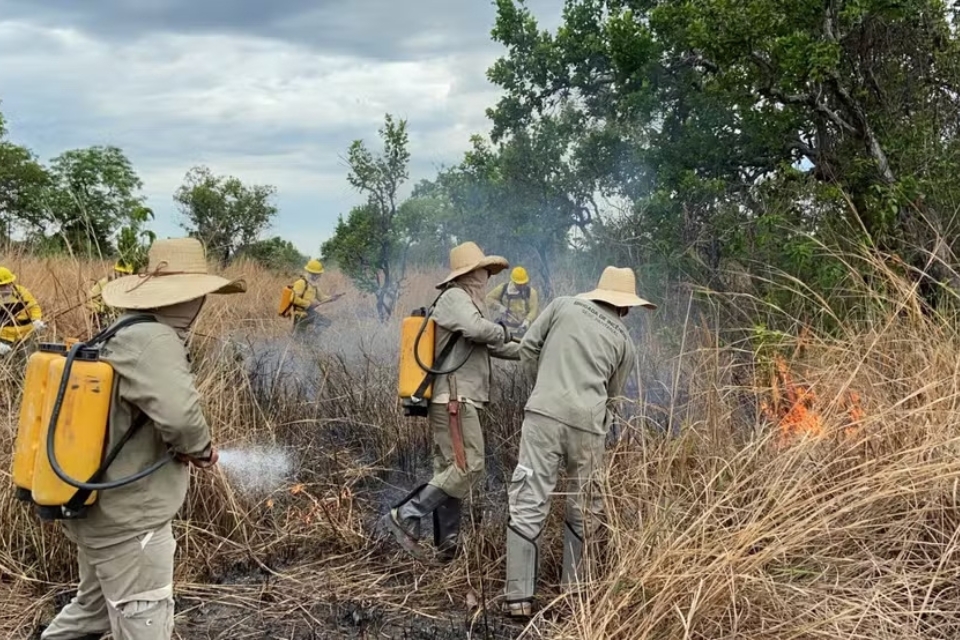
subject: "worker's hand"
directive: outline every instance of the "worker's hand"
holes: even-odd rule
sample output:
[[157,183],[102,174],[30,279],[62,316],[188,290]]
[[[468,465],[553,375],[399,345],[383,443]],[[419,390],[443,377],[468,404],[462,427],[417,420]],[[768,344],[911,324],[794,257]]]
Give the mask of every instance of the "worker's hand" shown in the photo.
[[46,324],[41,320],[35,320],[32,324],[34,329],[37,331],[41,331],[45,329],[46,328]]
[[7,356],[12,350],[12,346],[4,342],[0,342],[0,356]]
[[185,464],[189,464],[197,468],[206,470],[216,465],[219,458],[219,454],[215,448],[211,446],[199,456],[192,456],[188,454],[179,453],[175,456],[178,461]]
[[529,328],[530,324],[529,320],[524,320],[522,324],[520,325],[519,330],[520,333],[525,333]]
[[509,329],[502,321],[498,321],[497,324],[500,325],[503,330],[504,337],[503,340],[504,344],[511,342],[512,338],[511,333]]

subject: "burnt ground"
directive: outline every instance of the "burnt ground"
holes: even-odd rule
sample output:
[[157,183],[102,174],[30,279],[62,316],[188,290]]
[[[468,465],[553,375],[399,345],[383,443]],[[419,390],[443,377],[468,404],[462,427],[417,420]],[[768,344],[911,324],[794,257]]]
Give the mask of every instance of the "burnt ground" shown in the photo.
[[456,640],[467,638],[503,640],[516,638],[522,627],[508,623],[498,614],[471,616],[465,610],[452,612],[436,617],[430,617],[409,613],[390,612],[374,603],[347,601],[335,603],[319,602],[302,607],[279,620],[275,616],[243,611],[231,606],[216,602],[206,603],[185,597],[180,604],[184,612],[178,621],[175,637],[192,640],[323,640],[339,638],[350,639]]

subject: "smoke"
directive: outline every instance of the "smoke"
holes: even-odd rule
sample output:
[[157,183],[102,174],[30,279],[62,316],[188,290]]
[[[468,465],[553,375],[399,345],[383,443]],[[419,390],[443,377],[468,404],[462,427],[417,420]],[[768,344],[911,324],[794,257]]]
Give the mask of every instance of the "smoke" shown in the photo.
[[291,454],[278,447],[225,448],[219,452],[219,465],[226,475],[230,484],[237,492],[252,497],[262,496],[281,488],[292,474],[294,465]]

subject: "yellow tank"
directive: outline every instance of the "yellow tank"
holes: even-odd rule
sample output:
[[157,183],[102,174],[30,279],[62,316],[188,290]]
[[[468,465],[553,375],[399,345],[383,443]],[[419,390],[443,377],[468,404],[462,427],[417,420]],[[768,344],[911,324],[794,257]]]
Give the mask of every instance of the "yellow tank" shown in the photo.
[[[98,359],[96,350],[81,349],[73,363],[56,427],[54,446],[56,458],[62,470],[71,478],[82,481],[89,481],[101,464],[104,454],[114,378],[113,368]],[[66,357],[50,362],[47,382],[48,392],[45,398],[41,427],[39,452],[36,461],[32,490],[33,501],[40,507],[65,505],[78,490],[64,482],[56,475],[46,454],[46,441],[57,392],[65,367]],[[97,493],[93,492],[85,504],[90,505],[96,501]]]
[[[419,364],[414,356],[414,352],[417,336],[424,322],[424,316],[414,314],[403,319],[401,329],[398,391],[400,398],[410,398],[415,394],[427,374]],[[427,319],[419,345],[419,351],[420,361],[427,367],[432,367],[434,363],[436,328],[435,322],[431,319]],[[432,383],[419,398],[426,399],[431,398],[432,388]]]
[[55,360],[62,359],[66,352],[66,346],[61,344],[41,343],[38,351],[30,356],[27,362],[24,383],[24,389],[19,412],[18,426],[14,449],[12,472],[17,498],[21,500],[30,500],[36,459],[40,444],[40,434],[42,430],[42,415],[45,397],[48,389],[48,375],[50,364]]
[[291,286],[285,286],[282,291],[280,301],[278,308],[278,315],[282,317],[288,316],[293,305],[294,292]]

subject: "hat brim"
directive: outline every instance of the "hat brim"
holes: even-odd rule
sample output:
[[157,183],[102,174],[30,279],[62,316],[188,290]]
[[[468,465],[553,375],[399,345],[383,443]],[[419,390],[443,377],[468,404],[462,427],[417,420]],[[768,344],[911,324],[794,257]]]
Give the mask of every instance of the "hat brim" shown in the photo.
[[476,264],[453,271],[443,280],[437,284],[437,288],[441,288],[459,277],[480,269],[487,269],[493,275],[497,275],[509,267],[509,262],[504,258],[500,256],[487,256]]
[[653,310],[658,306],[633,294],[601,289],[594,290],[577,295],[578,298],[607,303],[615,307],[625,308],[641,306]]
[[194,274],[172,274],[152,277],[136,275],[119,278],[107,284],[102,291],[102,297],[106,305],[120,309],[142,310],[159,308],[187,302],[210,294],[233,294],[246,292],[246,283],[243,279],[231,280],[214,275]]

